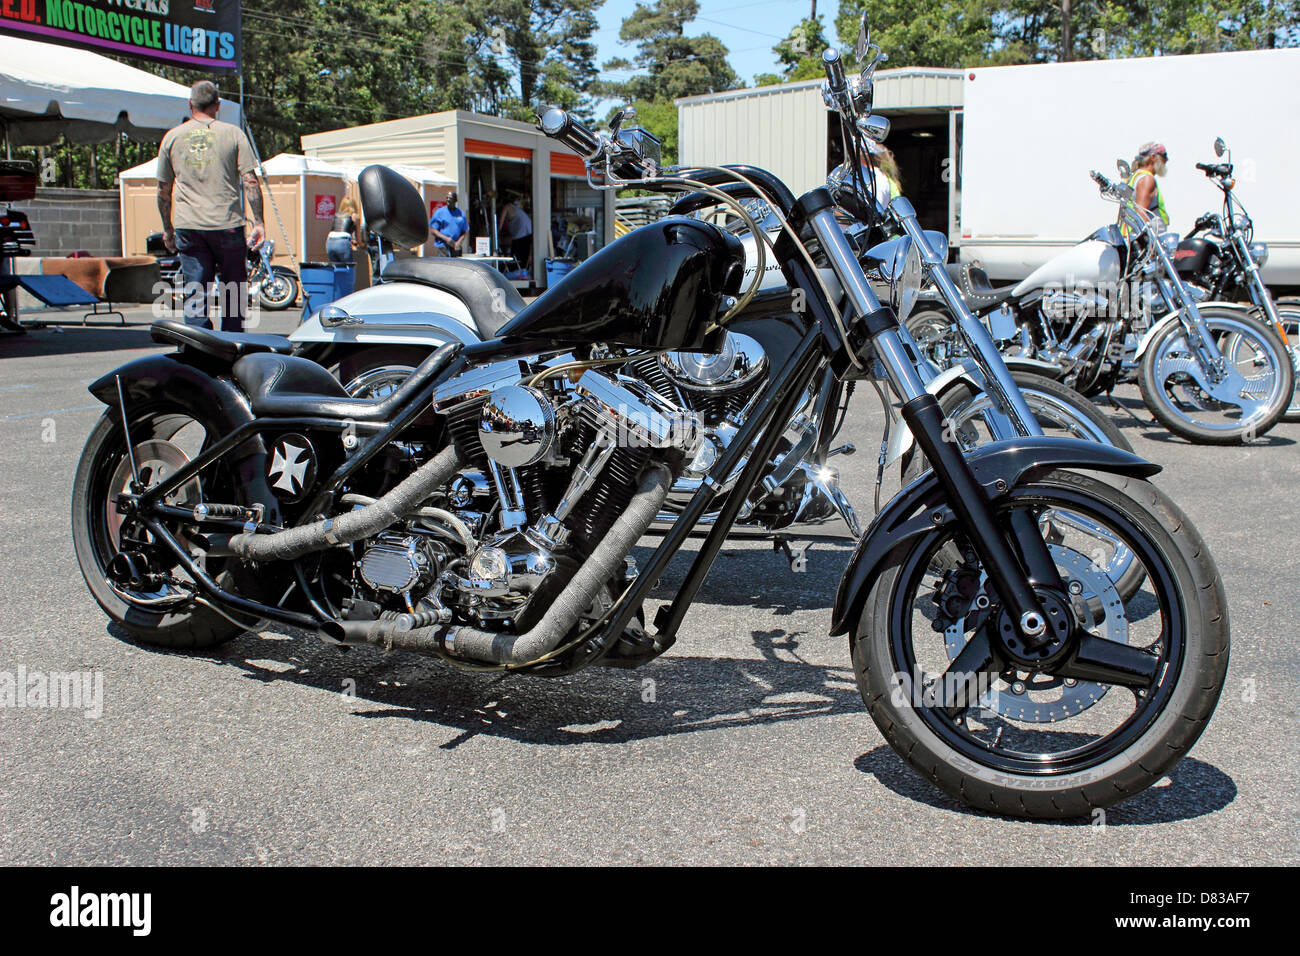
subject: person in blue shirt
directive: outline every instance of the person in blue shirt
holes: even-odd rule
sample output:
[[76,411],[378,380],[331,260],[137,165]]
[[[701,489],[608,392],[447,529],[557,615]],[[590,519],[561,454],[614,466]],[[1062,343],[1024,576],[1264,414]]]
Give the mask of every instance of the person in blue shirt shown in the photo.
[[434,239],[434,254],[438,256],[461,256],[464,242],[469,230],[467,219],[463,211],[458,208],[458,194],[453,191],[448,197],[446,204],[435,211],[429,223],[431,235]]

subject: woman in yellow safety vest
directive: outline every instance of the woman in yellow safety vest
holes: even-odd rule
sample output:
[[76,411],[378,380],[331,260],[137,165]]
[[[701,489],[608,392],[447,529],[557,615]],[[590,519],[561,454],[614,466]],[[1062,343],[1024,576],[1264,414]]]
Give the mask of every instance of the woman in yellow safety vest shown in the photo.
[[882,144],[867,140],[869,164],[864,164],[864,169],[872,178],[877,201],[886,206],[895,198],[902,194],[901,179],[897,162],[891,150]]
[[1138,207],[1150,214],[1158,215],[1167,227],[1169,218],[1157,181],[1156,177],[1163,177],[1166,173],[1168,158],[1166,147],[1159,142],[1150,142],[1141,147],[1132,164],[1132,171],[1127,183],[1135,189],[1135,202]]

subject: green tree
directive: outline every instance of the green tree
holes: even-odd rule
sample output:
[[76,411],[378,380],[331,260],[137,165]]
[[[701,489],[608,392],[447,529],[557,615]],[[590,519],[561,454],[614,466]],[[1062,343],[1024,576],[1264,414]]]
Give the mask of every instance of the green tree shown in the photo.
[[995,39],[995,3],[990,0],[841,0],[836,27],[846,59],[851,60],[862,13],[868,13],[872,41],[879,44],[888,57],[887,67],[922,66],[959,67],[985,61]]
[[825,35],[821,16],[815,19],[805,18],[793,27],[789,35],[772,49],[781,65],[781,72],[776,74],[768,73],[756,75],[754,81],[756,85],[769,85],[825,76],[820,55],[830,44]]
[[[678,109],[672,100],[635,100],[631,104],[637,111],[637,124],[643,127],[660,139],[662,144],[662,161],[665,166],[676,164],[678,153]],[[613,116],[621,107],[612,108],[606,118],[606,125]]]
[[742,85],[727,60],[728,50],[722,42],[710,34],[691,37],[685,34],[685,27],[699,14],[698,0],[655,0],[652,6],[638,2],[633,13],[621,22],[620,41],[637,44],[637,54],[632,62],[622,59],[609,60],[604,67],[610,70],[635,68],[644,72],[627,83],[604,83],[601,90],[607,95],[647,101],[672,100],[681,97],[729,90]]
[[597,77],[593,36],[598,25],[596,14],[604,0],[469,0],[461,6],[471,28],[467,40],[476,96],[486,101],[482,106],[490,112],[531,121],[539,104],[556,104],[588,116],[593,103],[589,94]]

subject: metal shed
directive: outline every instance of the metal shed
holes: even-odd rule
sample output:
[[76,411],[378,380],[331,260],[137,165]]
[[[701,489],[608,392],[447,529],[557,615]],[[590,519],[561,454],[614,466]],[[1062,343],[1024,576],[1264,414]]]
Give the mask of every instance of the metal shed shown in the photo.
[[[798,82],[678,99],[680,161],[686,165],[746,162],[772,171],[799,194],[824,183],[828,171],[840,162],[839,128],[830,126],[818,79]],[[887,144],[893,149],[902,171],[904,192],[916,207],[924,225],[942,230],[955,242],[960,236],[958,220],[960,205],[959,158],[963,85],[961,69],[909,68],[876,72],[873,111],[889,117],[893,127]]]
[[460,183],[460,199],[471,224],[469,251],[487,244],[493,253],[505,244],[497,234],[498,211],[511,193],[527,197],[534,226],[530,277],[519,284],[546,285],[545,259],[560,257],[582,259],[614,239],[614,193],[594,189],[588,184],[581,159],[544,136],[530,124],[458,110],[454,110],[302,136],[303,153],[340,165],[409,164],[432,169]]

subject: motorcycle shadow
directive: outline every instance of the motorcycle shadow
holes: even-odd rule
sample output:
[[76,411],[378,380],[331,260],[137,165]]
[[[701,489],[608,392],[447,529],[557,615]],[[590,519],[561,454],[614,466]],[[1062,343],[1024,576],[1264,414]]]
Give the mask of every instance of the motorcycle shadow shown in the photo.
[[[1116,406],[1098,398],[1098,407],[1109,413],[1112,420],[1121,431],[1133,430],[1142,438],[1161,443],[1191,446],[1196,444],[1170,432],[1150,415],[1142,399],[1118,395],[1114,395]],[[1282,447],[1296,444],[1295,440],[1273,433],[1257,437],[1247,444],[1251,447]],[[1224,446],[1231,448],[1238,446]]]
[[[1187,756],[1179,762],[1168,775],[1146,790],[1118,805],[1105,810],[1104,823],[1108,826],[1139,826],[1190,820],[1224,809],[1235,800],[1238,791],[1233,779],[1217,767]],[[931,785],[906,766],[888,745],[882,745],[857,758],[854,765],[860,772],[874,776],[880,783],[901,797],[944,810],[975,816],[1005,819],[997,814],[968,807]],[[1091,816],[1068,819],[1025,820],[1031,824],[1075,827],[1095,825]]]
[[814,664],[799,657],[799,635],[777,630],[752,632],[750,639],[758,658],[664,656],[636,670],[594,667],[572,675],[550,679],[463,670],[444,662],[407,655],[389,655],[366,647],[342,653],[305,634],[247,633],[208,658],[216,663],[240,669],[246,678],[270,685],[286,682],[338,696],[352,716],[373,719],[402,719],[438,725],[450,732],[439,748],[450,750],[482,734],[537,745],[610,744],[735,728],[781,724],[791,721],[846,714],[861,716],[863,734],[876,735],[859,695],[850,667]]

